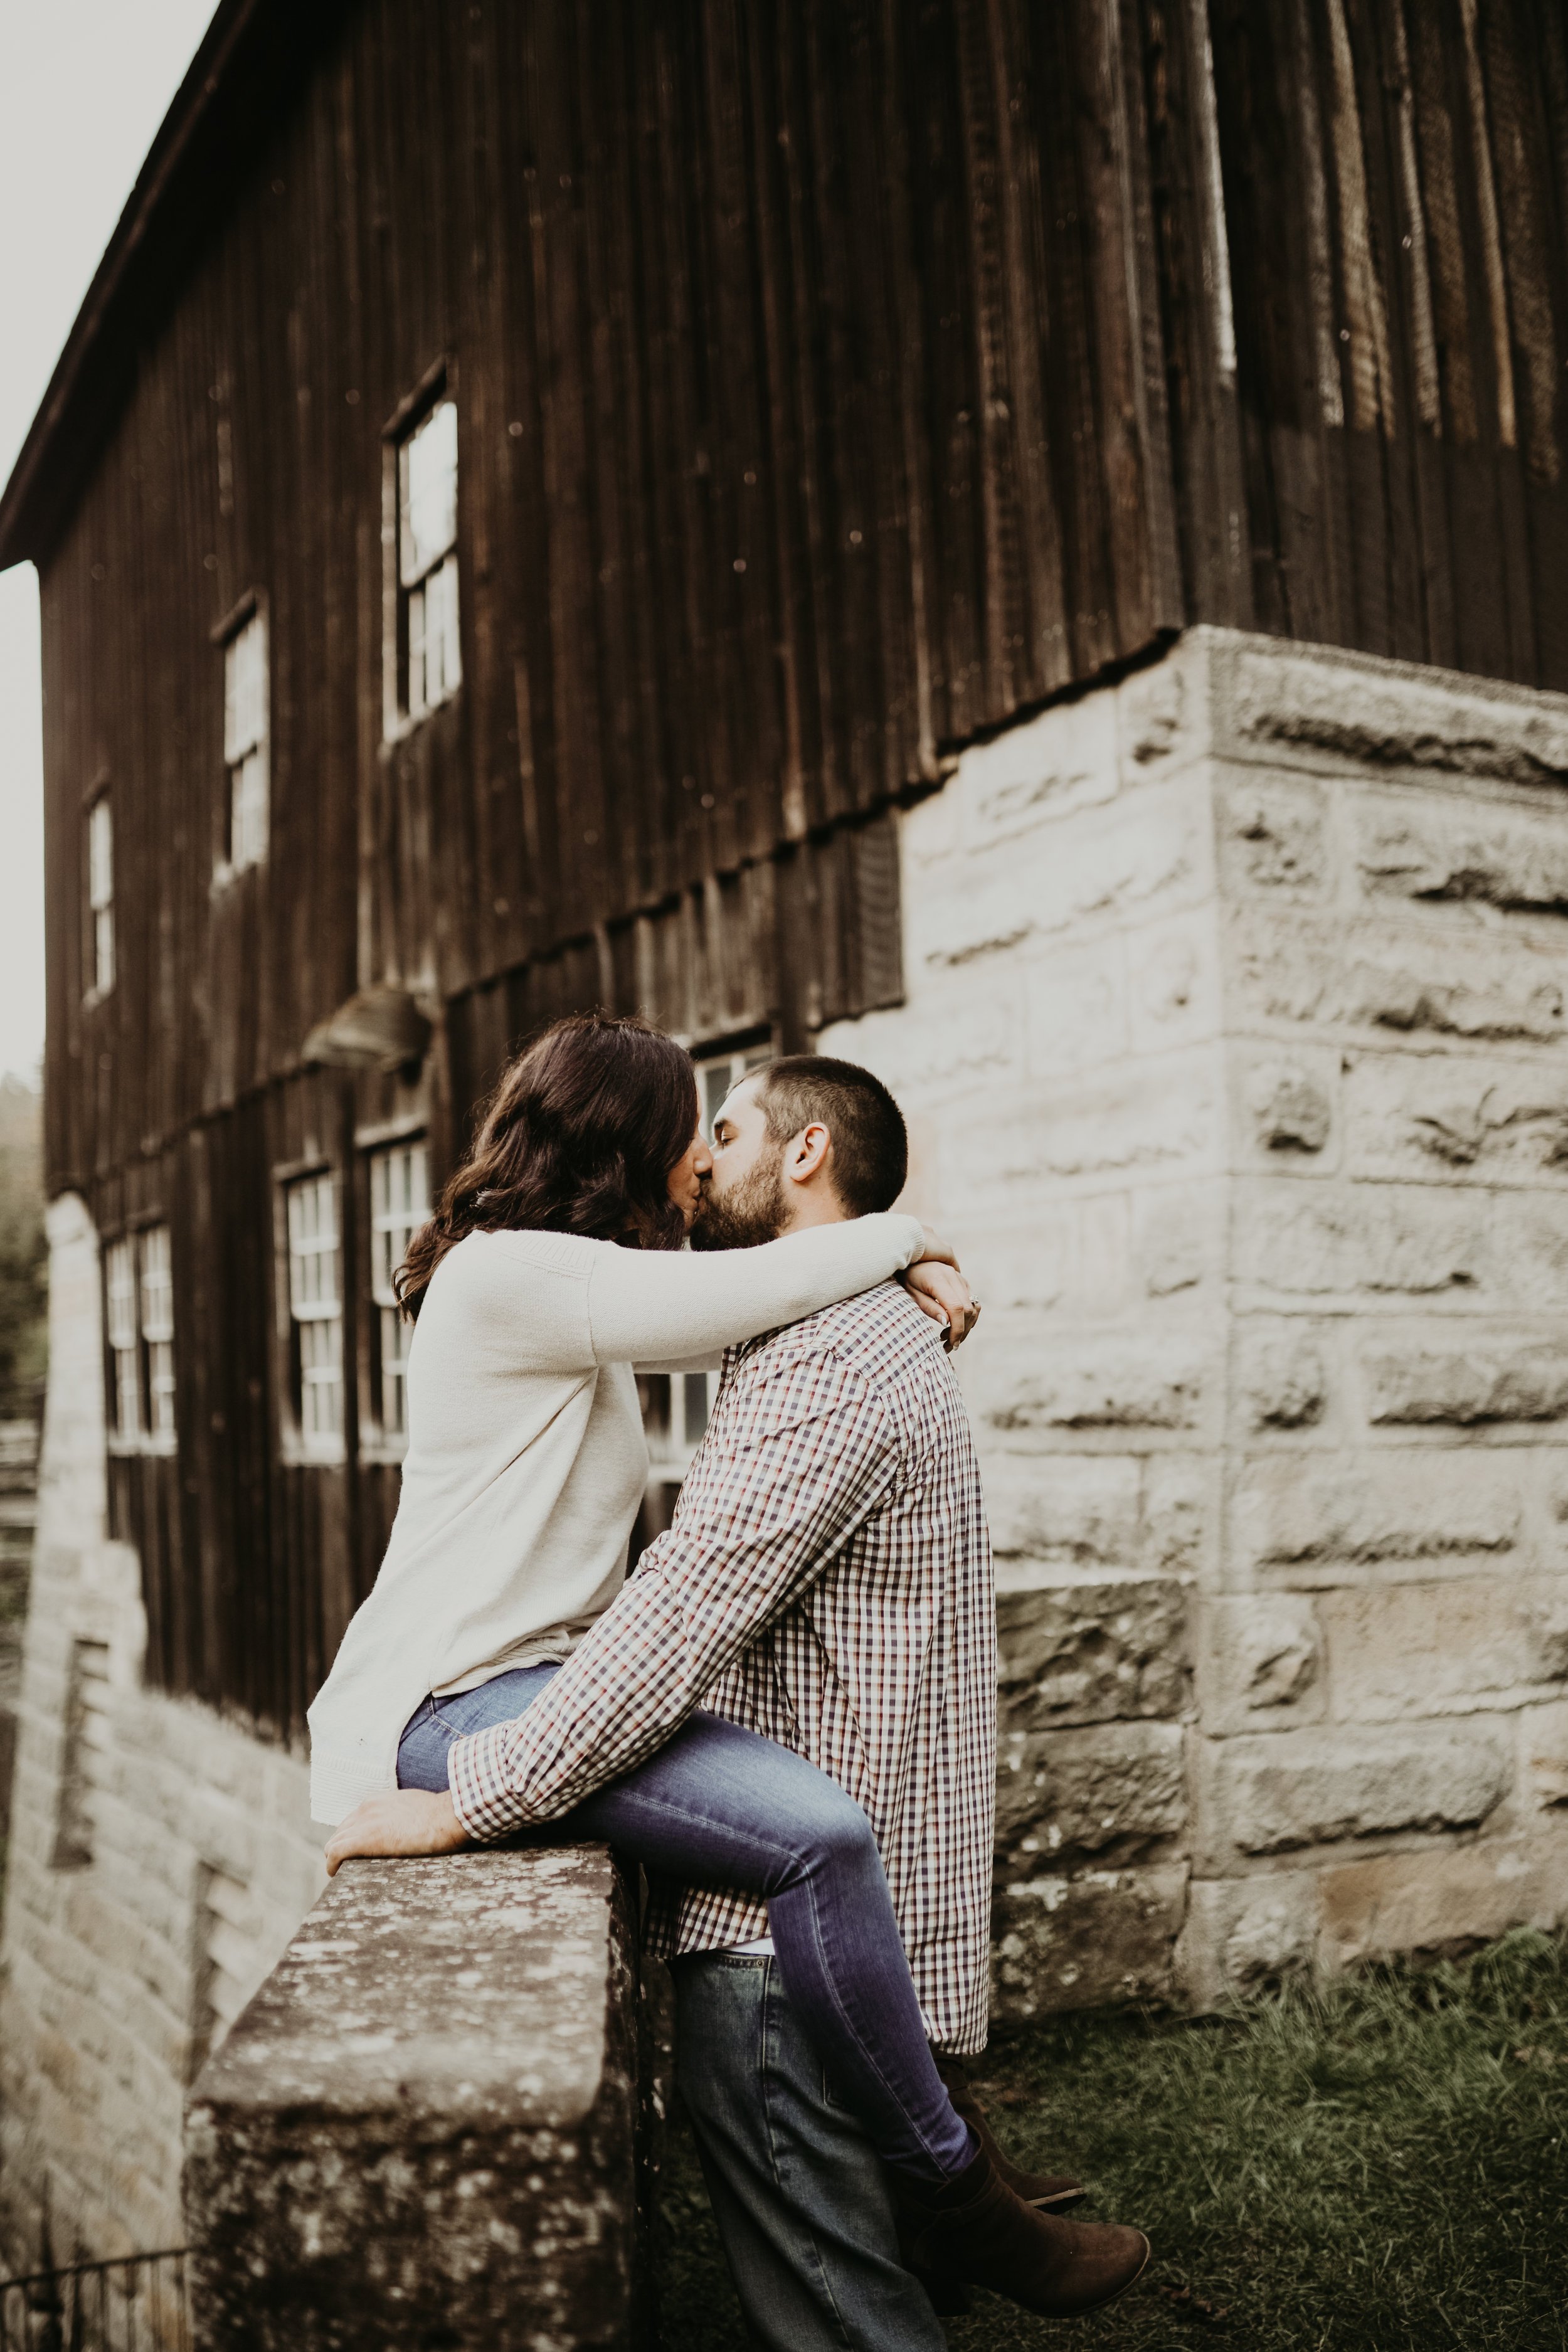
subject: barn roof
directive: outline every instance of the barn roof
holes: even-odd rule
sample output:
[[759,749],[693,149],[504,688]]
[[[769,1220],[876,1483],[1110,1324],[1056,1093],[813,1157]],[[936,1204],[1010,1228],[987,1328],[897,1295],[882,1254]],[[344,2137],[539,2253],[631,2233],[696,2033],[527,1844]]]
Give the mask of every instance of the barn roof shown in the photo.
[[84,478],[133,384],[138,354],[161,324],[205,236],[276,116],[279,106],[342,16],[348,0],[221,0],[155,138],[92,280],[0,500],[0,571],[26,559],[43,562],[69,516]]

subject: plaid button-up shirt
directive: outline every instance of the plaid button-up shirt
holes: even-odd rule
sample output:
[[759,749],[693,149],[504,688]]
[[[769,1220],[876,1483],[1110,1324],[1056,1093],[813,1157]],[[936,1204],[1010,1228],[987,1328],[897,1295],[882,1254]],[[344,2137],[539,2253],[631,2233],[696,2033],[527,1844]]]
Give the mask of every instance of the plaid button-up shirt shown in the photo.
[[[874,1826],[929,2035],[952,2051],[972,2053],[984,2046],[994,1786],[995,1639],[993,1571],[979,1481],[964,1406],[933,1325],[896,1285],[886,1285],[729,1351],[710,1424],[688,1475],[671,1528],[645,1552],[636,1573],[542,1696],[519,1718],[456,1742],[449,1752],[450,1790],[463,1826],[481,1839],[558,1815],[650,1756],[699,1705],[756,1731],[814,1762],[859,1801]],[[727,1948],[765,1932],[765,1903],[744,1893],[656,1885],[649,1943],[665,1955]]]

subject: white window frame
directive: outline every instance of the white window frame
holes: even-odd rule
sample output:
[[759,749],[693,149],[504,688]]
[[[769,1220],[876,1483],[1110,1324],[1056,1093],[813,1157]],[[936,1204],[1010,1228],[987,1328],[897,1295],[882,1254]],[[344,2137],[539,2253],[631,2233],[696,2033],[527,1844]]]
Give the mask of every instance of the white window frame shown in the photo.
[[413,1328],[402,1316],[392,1278],[406,1255],[409,1240],[430,1215],[427,1140],[422,1133],[400,1137],[366,1151],[370,1195],[371,1296],[376,1317],[376,1417],[382,1450],[401,1455],[407,1444],[406,1365]]
[[252,593],[213,634],[224,657],[224,796],[214,877],[219,885],[268,859],[270,830],[270,648],[268,619],[265,599]]
[[110,793],[103,789],[90,801],[87,814],[87,898],[90,942],[90,958],[86,994],[89,1002],[100,1001],[113,990],[117,975],[117,950],[114,907],[113,808]]
[[116,1454],[175,1452],[177,1445],[174,1297],[170,1229],[166,1223],[125,1233],[107,1242],[104,1248],[105,1334],[109,1359],[110,1448]]
[[340,1462],[344,1458],[346,1412],[342,1224],[340,1182],[334,1171],[327,1168],[295,1176],[283,1185],[284,1234],[287,1251],[287,1300],[289,1321],[292,1411],[300,1449],[306,1459]]
[[384,429],[384,735],[394,741],[456,696],[462,684],[458,518],[461,481],[458,421],[453,373],[443,361],[409,396]]

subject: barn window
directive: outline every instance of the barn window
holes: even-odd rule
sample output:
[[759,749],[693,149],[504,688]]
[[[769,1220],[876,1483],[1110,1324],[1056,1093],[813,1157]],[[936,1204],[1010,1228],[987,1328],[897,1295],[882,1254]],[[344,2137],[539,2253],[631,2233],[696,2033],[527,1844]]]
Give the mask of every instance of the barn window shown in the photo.
[[396,521],[398,714],[404,720],[414,721],[451,697],[461,683],[458,550],[458,428],[456,402],[445,396],[396,445]]
[[254,607],[225,640],[225,720],[224,727],[225,805],[222,868],[233,874],[261,862],[268,853],[269,821],[268,725],[269,696],[268,625],[265,611]]
[[136,1444],[142,1433],[140,1350],[137,1315],[137,1287],[134,1238],[127,1236],[109,1244],[105,1257],[107,1328],[110,1362],[110,1409],[113,1437],[122,1445]]
[[94,802],[88,817],[88,894],[91,929],[91,950],[89,985],[92,993],[101,996],[113,988],[116,972],[114,912],[113,831],[111,805],[106,793]]
[[141,1335],[145,1350],[148,1429],[154,1441],[173,1442],[175,1434],[175,1388],[174,1342],[174,1299],[169,1228],[163,1225],[145,1231],[141,1237]]
[[342,1299],[336,1182],[329,1172],[290,1183],[287,1192],[290,1318],[292,1327],[296,1412],[307,1447],[335,1452],[343,1430]]
[[705,1135],[710,1139],[714,1120],[729,1093],[749,1074],[773,1058],[773,1050],[770,1035],[760,1032],[739,1044],[710,1051],[693,1048],[700,1091],[700,1114]]
[[105,1251],[106,1330],[108,1341],[110,1433],[115,1452],[171,1449],[175,1440],[175,1397],[174,1301],[169,1228],[162,1225],[111,1240]]
[[406,1255],[411,1237],[429,1216],[427,1152],[423,1139],[402,1140],[370,1155],[372,1253],[372,1295],[376,1312],[378,1405],[381,1428],[385,1440],[407,1441],[406,1365],[412,1326],[403,1321],[393,1279]]

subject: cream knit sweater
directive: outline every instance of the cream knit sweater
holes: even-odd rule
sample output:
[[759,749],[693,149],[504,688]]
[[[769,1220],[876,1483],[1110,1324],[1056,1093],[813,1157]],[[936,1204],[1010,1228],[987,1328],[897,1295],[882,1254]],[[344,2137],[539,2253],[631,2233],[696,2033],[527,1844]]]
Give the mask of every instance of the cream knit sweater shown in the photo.
[[405,1722],[425,1694],[472,1685],[512,1666],[563,1657],[609,1603],[625,1579],[627,1543],[648,1472],[633,1369],[680,1370],[715,1365],[723,1348],[804,1318],[885,1280],[921,1255],[924,1231],[915,1219],[892,1213],[812,1229],[751,1250],[709,1254],[647,1252],[536,1231],[472,1234],[442,1260],[426,1295],[408,1358],[409,1441],[398,1511],[374,1588],[350,1623],[330,1674],[310,1711],[312,1818],[335,1824],[363,1797],[396,1786],[396,1749]]

